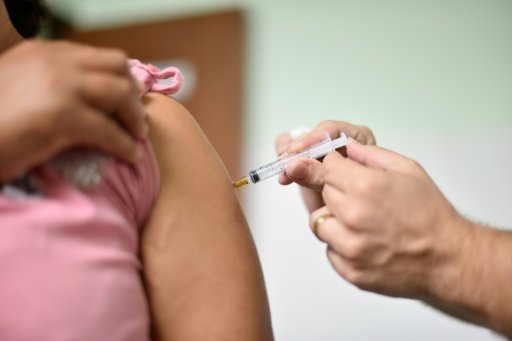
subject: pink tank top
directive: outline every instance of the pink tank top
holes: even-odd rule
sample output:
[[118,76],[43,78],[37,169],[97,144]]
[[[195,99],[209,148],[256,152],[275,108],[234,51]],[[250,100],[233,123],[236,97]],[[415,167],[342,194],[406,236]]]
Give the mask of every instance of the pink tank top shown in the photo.
[[[158,166],[150,142],[140,142],[145,152],[143,158],[134,166],[95,153],[78,151],[66,153],[50,164],[31,172],[39,188],[39,194],[14,197],[3,192],[0,197],[0,340],[88,340],[149,340],[149,312],[140,274],[141,264],[138,256],[139,234],[159,190]],[[168,94],[176,92],[184,82],[181,74],[175,67],[162,70],[133,61],[129,61],[131,72],[144,86],[144,92],[153,91]],[[174,77],[171,85],[160,84],[156,79]]]

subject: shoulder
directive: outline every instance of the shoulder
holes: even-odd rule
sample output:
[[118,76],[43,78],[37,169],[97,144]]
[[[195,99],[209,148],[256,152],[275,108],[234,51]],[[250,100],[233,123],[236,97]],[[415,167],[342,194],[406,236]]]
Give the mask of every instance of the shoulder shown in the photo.
[[149,136],[157,157],[162,178],[162,185],[165,186],[171,174],[175,180],[178,174],[185,172],[195,172],[208,166],[209,171],[223,174],[222,178],[227,178],[227,174],[218,156],[194,118],[184,106],[170,97],[153,93],[144,96],[143,100],[147,111],[150,130]]
[[148,114],[148,119],[153,133],[157,132],[161,129],[170,129],[172,130],[180,128],[184,126],[192,126],[189,128],[198,128],[197,124],[192,116],[186,108],[180,103],[174,99],[168,96],[156,93],[149,93],[144,95],[142,99]]
[[143,100],[148,116],[148,121],[150,128],[150,132],[149,137],[156,150],[162,145],[169,149],[170,145],[174,148],[180,145],[204,143],[205,139],[201,130],[196,121],[187,109],[180,103],[172,98],[164,95],[153,93],[144,95]]

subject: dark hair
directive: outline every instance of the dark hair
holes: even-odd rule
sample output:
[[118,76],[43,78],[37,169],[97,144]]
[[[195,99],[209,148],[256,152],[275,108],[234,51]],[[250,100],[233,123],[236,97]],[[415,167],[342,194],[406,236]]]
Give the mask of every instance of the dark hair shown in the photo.
[[27,38],[35,36],[39,31],[43,22],[48,18],[49,14],[48,9],[43,0],[4,0],[11,22],[21,36]]

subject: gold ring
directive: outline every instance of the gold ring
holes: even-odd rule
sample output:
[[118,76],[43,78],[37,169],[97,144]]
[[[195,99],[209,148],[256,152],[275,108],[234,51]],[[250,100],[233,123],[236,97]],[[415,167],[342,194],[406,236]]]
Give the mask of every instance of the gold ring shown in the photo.
[[329,218],[334,218],[334,215],[330,213],[326,213],[326,214],[321,215],[314,220],[312,229],[314,234],[315,234],[316,236],[319,225],[321,224]]

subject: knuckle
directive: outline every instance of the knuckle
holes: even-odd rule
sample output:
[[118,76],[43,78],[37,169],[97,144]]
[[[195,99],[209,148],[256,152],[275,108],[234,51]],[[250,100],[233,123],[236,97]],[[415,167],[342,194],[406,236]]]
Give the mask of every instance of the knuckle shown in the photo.
[[373,193],[380,192],[386,189],[386,186],[388,182],[386,178],[380,174],[372,174],[372,177],[361,177],[354,181],[354,189],[355,193],[359,195],[365,197],[370,197]]
[[365,140],[365,136],[361,128],[362,127],[358,127],[355,132],[355,135],[353,137],[355,140],[360,142],[364,144]]
[[423,167],[416,161],[412,159],[407,159],[407,161],[406,161],[408,165],[409,170],[414,171],[422,171],[423,169]]
[[322,198],[323,198],[325,202],[334,201],[332,200],[335,196],[334,188],[333,190],[330,186],[323,186],[321,189]]
[[43,66],[51,69],[55,69],[55,56],[52,49],[47,47],[44,43],[36,42],[29,42],[26,47],[27,51],[26,52],[33,56],[37,56],[37,61]]
[[71,120],[74,120],[74,115],[70,115],[70,114],[76,106],[74,101],[67,96],[51,96],[48,100],[48,108],[53,117],[51,120],[54,122],[61,122],[61,125],[65,125],[65,123]]
[[133,91],[133,87],[131,83],[127,80],[123,80],[117,85],[119,93],[124,97],[127,97],[131,95]]
[[119,69],[123,69],[126,68],[127,70],[127,62],[128,56],[125,51],[117,49],[112,49],[110,50],[109,51],[109,55],[112,60],[112,61]]
[[67,48],[72,46],[74,45],[70,42],[65,40],[55,40],[53,44],[58,47]]
[[113,108],[110,109],[113,110],[116,108],[124,108],[122,109],[132,108],[134,104],[133,91],[129,82],[124,80],[118,80],[114,81],[106,81],[104,85],[109,87],[110,97],[105,99],[106,103]]
[[317,127],[322,128],[334,126],[338,123],[337,122],[333,120],[323,120],[325,121],[321,121],[317,126]]
[[325,156],[322,162],[322,165],[327,174],[330,174],[339,176],[340,165],[338,163],[340,159],[339,155],[335,152],[331,152]]
[[317,129],[323,131],[327,131],[330,136],[333,137],[339,134],[339,130],[338,127],[340,124],[340,122],[333,120],[324,120],[317,125]]
[[45,49],[43,49],[43,43],[37,40],[28,40],[24,42],[23,42],[21,46],[20,47],[25,50],[32,52],[44,53],[45,51]]
[[357,227],[361,225],[365,218],[365,212],[361,207],[360,205],[352,205],[347,207],[344,213],[344,221],[347,226],[352,227]]
[[359,142],[366,145],[375,145],[376,141],[373,133],[371,129],[365,126],[359,125],[354,127],[356,127],[356,129],[353,138]]
[[[338,198],[339,198],[339,191],[331,186],[322,186],[324,187],[318,189],[318,192],[321,192],[324,203],[336,203]],[[324,180],[329,182],[329,179]]]
[[351,266],[349,266],[343,271],[342,275],[347,281],[359,287],[363,285],[364,283],[364,276],[362,272],[356,269]]
[[361,133],[362,133],[364,138],[365,144],[371,145],[375,145],[376,144],[376,140],[372,131],[369,127],[365,126],[360,126]]
[[126,52],[122,50],[118,49],[111,50],[111,51],[113,58],[114,58],[118,61],[123,64],[125,64],[128,57]]
[[360,177],[353,182],[354,189],[357,194],[365,196],[371,193],[375,190],[378,185],[376,180],[373,178]]
[[65,40],[55,40],[49,43],[45,43],[47,46],[52,47],[47,49],[52,51],[57,54],[61,54],[65,53],[68,57],[81,50],[84,49],[84,45],[83,45]]
[[88,46],[79,50],[79,53],[78,58],[80,61],[85,60],[93,60],[97,59],[98,56],[97,49]]
[[363,242],[356,239],[352,239],[344,245],[343,251],[343,255],[348,259],[351,260],[356,261],[360,260],[365,253],[365,245]]
[[100,55],[99,53],[100,49],[90,46],[80,46],[80,48],[76,50],[79,54],[79,58],[82,60],[97,60]]

